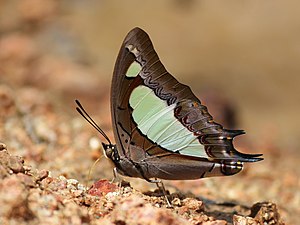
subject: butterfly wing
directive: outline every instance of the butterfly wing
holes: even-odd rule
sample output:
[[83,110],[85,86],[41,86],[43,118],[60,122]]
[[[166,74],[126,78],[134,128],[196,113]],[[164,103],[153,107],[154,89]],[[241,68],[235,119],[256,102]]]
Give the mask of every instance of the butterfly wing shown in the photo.
[[164,67],[155,51],[148,35],[141,28],[136,28],[128,33],[122,45],[117,59],[113,76],[111,94],[111,108],[115,137],[121,155],[137,162],[146,161],[157,168],[166,165],[173,170],[172,163],[181,161],[180,165],[187,169],[189,164],[195,169],[194,163],[203,162],[202,166],[218,163],[234,164],[238,162],[252,162],[260,160],[257,155],[243,154],[234,149],[232,141],[234,137],[245,132],[238,130],[226,130],[219,124],[213,121],[213,117],[208,113],[207,109],[193,93],[189,87],[178,82]]

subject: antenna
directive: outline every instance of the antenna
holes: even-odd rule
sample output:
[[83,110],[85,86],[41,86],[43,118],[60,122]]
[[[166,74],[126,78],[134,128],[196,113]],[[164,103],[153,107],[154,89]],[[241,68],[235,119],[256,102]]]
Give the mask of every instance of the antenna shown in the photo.
[[101,134],[102,134],[103,137],[108,141],[111,146],[112,144],[110,140],[103,130],[99,127],[96,123],[89,115],[85,110],[79,101],[80,100],[75,100],[76,103],[78,107],[76,107],[76,109],[81,116]]

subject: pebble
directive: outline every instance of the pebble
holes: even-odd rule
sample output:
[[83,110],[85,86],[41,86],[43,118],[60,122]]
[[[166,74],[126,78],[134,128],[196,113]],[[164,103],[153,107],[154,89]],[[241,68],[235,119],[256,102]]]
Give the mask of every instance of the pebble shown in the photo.
[[7,148],[5,144],[4,143],[0,143],[0,151],[7,150]]
[[79,182],[78,180],[74,179],[69,179],[68,178],[67,183],[70,184],[77,186]]
[[41,170],[39,171],[36,179],[38,180],[36,181],[40,181],[48,177],[49,175],[49,171],[42,169],[44,170]]
[[181,205],[181,200],[178,198],[174,198],[171,203],[173,206],[181,206],[182,204]]
[[86,186],[80,183],[77,185],[77,189],[79,190],[86,191],[87,190]]

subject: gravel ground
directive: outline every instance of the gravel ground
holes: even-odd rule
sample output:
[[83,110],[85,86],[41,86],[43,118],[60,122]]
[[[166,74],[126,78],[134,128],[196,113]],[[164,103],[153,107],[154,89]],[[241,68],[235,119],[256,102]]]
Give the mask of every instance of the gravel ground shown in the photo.
[[[235,176],[189,181],[166,181],[165,184],[172,200],[173,208],[168,208],[164,198],[154,186],[140,179],[122,178],[127,181],[112,183],[112,164],[102,156],[101,141],[95,132],[76,112],[74,100],[77,97],[112,140],[113,139],[109,108],[109,96],[110,82],[82,49],[72,30],[63,30],[66,19],[61,15],[70,9],[68,2],[60,3],[54,0],[26,0],[22,1],[0,1],[0,177],[0,224],[181,224],[223,225],[228,224],[242,225],[253,224],[297,224],[300,213],[300,171],[296,169],[299,164],[299,153],[297,144],[285,149],[280,140],[286,138],[276,131],[280,128],[267,126],[260,131],[260,139],[257,143],[250,139],[237,140],[238,149],[245,153],[264,153],[265,161],[246,166],[243,172]],[[208,90],[201,93],[201,99],[208,103],[211,114],[224,124],[233,124],[218,111],[232,110],[238,114],[227,99],[215,96],[214,90]],[[100,162],[94,167],[93,163],[100,157]]]
[[129,183],[123,183],[121,187],[107,180],[99,180],[90,187],[85,186],[75,179],[68,179],[64,176],[52,177],[50,171],[44,170],[34,170],[29,166],[25,166],[22,157],[9,155],[5,145],[1,143],[0,160],[1,177],[0,192],[1,209],[0,214],[1,224],[121,224],[183,224],[224,225],[231,223],[236,225],[253,224],[284,224],[281,219],[277,207],[274,203],[266,202],[258,203],[250,207],[242,206],[237,203],[229,202],[218,203],[206,200],[201,200],[195,196],[189,196],[179,192],[171,194],[173,208],[168,208],[163,197],[154,192],[142,193],[132,188]]

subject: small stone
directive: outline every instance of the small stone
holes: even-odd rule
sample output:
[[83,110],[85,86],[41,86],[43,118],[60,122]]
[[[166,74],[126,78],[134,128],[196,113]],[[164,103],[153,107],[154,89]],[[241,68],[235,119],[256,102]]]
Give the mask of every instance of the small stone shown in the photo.
[[58,178],[59,180],[66,181],[68,179],[62,175],[61,174]]
[[89,194],[98,196],[102,196],[107,194],[107,193],[116,191],[118,189],[117,185],[113,184],[106,180],[99,180],[95,182],[92,187],[88,192]]
[[5,144],[4,143],[0,143],[0,151],[7,150],[7,148]]
[[132,192],[132,188],[130,187],[124,187],[123,189],[123,193],[131,193]]
[[24,173],[25,171],[23,165],[24,161],[22,157],[16,156],[11,156],[9,159],[8,163],[8,167],[15,173]]
[[117,192],[109,192],[104,196],[108,199],[110,199],[119,195],[119,193]]
[[73,197],[78,197],[82,195],[83,193],[83,191],[81,190],[71,190],[71,193],[75,196]]
[[26,172],[27,172],[31,171],[32,167],[27,165],[24,165],[23,167],[25,171]]
[[203,208],[203,204],[202,201],[196,200],[198,199],[187,198],[183,200],[183,203],[188,209],[193,210],[200,210]]
[[213,221],[207,221],[202,223],[202,225],[227,225],[227,222],[223,220],[215,220]]
[[84,185],[79,183],[77,186],[78,191],[79,190],[86,191],[87,189],[85,185],[84,187]]
[[154,206],[158,208],[162,208],[161,207],[159,203],[155,203]]
[[259,223],[254,219],[250,217],[246,217],[238,215],[234,215],[233,218],[233,225],[259,225]]
[[202,217],[203,221],[208,221],[209,219],[210,218],[206,215],[203,215]]
[[48,177],[49,173],[50,172],[46,170],[42,170],[40,171],[39,171],[37,176],[36,181],[40,181]]
[[34,182],[33,177],[30,176],[25,174],[19,173],[18,172],[17,176],[24,185],[28,187],[36,187],[36,183]]
[[174,198],[171,203],[173,206],[181,206],[182,205],[180,199],[178,198]]
[[41,180],[41,187],[45,188],[49,188],[47,187],[53,182],[54,178],[50,177],[46,177],[45,179]]
[[70,190],[76,190],[77,189],[76,186],[75,186],[72,184],[67,183],[67,184],[66,188]]
[[76,185],[80,182],[78,180],[74,179],[68,179],[67,182],[69,184],[73,184],[71,185],[78,186]]
[[251,207],[251,214],[250,216],[255,218],[255,220],[259,222],[261,224],[266,224],[264,223],[271,224],[276,224],[280,225],[284,224],[280,218],[280,215],[275,204],[270,202],[260,202],[262,203],[257,203]]

